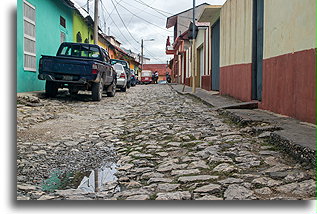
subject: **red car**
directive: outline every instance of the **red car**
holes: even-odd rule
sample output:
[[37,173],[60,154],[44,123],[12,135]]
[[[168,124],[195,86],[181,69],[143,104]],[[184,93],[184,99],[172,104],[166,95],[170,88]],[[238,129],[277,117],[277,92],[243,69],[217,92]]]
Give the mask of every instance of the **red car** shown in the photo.
[[141,84],[148,84],[152,83],[152,71],[144,70],[141,72]]

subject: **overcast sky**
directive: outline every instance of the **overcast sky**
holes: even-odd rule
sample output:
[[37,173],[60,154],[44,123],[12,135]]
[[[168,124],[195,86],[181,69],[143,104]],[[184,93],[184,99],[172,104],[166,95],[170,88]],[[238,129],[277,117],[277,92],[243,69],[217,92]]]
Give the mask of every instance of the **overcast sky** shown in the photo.
[[[167,36],[173,36],[173,28],[167,29],[165,28],[166,24],[166,18],[170,16],[191,8],[193,5],[193,0],[101,0],[106,9],[100,4],[100,26],[107,35],[108,33],[108,27],[110,27],[110,34],[115,37],[122,43],[122,47],[129,49],[136,53],[141,53],[141,39],[147,40],[151,39],[155,39],[155,41],[148,41],[144,42],[145,51],[144,56],[151,58],[151,63],[165,63],[173,56],[166,56],[165,51],[165,47]],[[196,0],[196,6],[205,2],[213,5],[221,5],[227,0]],[[87,0],[75,0],[79,5],[87,9]],[[94,0],[90,0],[89,6],[90,8],[90,13],[93,17]],[[130,33],[126,29],[113,5],[113,2],[116,7]],[[165,12],[157,12],[150,7],[163,11]],[[143,2],[151,7],[145,6],[142,2]],[[109,18],[109,13],[111,14],[111,18]]]

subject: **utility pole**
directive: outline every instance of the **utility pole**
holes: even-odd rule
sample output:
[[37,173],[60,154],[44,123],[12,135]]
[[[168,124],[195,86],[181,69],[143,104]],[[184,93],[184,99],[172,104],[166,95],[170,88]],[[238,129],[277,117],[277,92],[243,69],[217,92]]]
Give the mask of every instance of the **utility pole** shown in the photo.
[[95,0],[94,11],[94,44],[98,44],[98,21],[99,17],[98,19],[99,7],[98,9],[99,5],[99,0]]
[[[99,0],[95,0],[94,11],[94,44],[97,45],[98,43],[98,19],[99,7],[98,9],[99,4]],[[95,178],[94,176],[95,180],[95,192],[96,194],[99,190],[99,176],[98,176],[99,171],[100,170],[96,169],[94,171]]]
[[195,76],[196,70],[196,50],[195,46],[196,40],[195,35],[196,31],[195,16],[195,0],[193,0],[193,27],[192,34],[193,38],[192,47],[192,67],[191,71],[192,75],[192,93],[196,93],[196,80]]
[[144,41],[142,38],[141,43],[141,70],[143,70],[143,60],[144,54],[143,49],[144,45]]

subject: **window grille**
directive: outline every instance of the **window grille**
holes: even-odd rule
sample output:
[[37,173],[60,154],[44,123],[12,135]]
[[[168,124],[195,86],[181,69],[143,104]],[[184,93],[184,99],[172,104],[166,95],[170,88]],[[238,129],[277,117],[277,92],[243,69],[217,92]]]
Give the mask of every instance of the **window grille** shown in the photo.
[[61,32],[60,37],[60,39],[61,43],[65,42],[66,38],[66,34],[63,32]]

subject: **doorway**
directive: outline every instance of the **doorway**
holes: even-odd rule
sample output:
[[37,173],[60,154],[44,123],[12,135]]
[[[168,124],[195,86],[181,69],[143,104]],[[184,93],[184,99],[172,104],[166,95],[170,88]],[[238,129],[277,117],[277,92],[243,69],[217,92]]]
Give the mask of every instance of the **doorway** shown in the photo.
[[212,87],[211,87],[213,91],[219,91],[220,85],[219,87],[220,71],[220,18],[212,27],[212,42],[211,47],[212,45],[212,57],[211,55],[212,61]]

